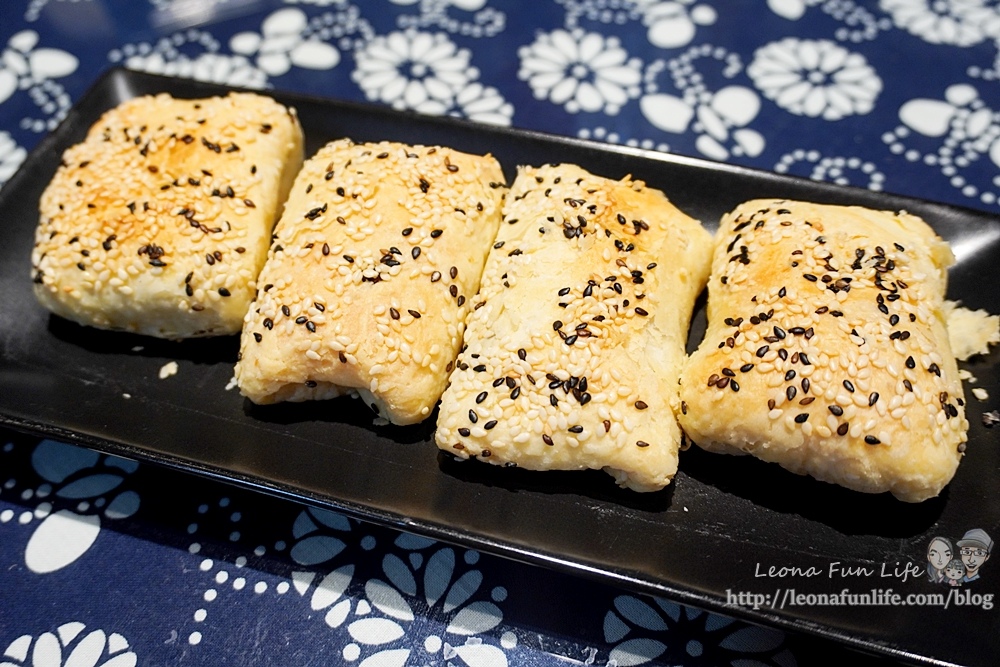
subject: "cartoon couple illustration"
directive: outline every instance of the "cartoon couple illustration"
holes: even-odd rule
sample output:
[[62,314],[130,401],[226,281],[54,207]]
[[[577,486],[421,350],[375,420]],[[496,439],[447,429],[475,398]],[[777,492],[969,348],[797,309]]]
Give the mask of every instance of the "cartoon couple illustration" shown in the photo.
[[957,587],[980,578],[980,568],[989,558],[994,542],[984,530],[977,528],[966,532],[962,539],[956,541],[959,549],[957,558],[950,540],[944,537],[935,537],[929,542],[927,554],[927,574],[930,582]]

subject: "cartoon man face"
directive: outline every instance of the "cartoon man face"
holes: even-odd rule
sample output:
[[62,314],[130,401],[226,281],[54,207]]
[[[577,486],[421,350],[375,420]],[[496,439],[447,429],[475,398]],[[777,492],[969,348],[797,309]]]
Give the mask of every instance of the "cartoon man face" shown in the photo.
[[943,570],[952,559],[954,555],[952,551],[951,544],[945,539],[940,537],[936,537],[929,543],[927,554],[927,558],[930,566],[937,570]]
[[989,557],[989,553],[986,549],[969,546],[960,548],[960,553],[962,561],[965,565],[969,576],[973,575]]
[[993,545],[993,541],[985,531],[977,528],[966,532],[962,539],[958,541],[959,553],[967,571],[965,581],[971,581],[979,578],[979,569],[989,558]]

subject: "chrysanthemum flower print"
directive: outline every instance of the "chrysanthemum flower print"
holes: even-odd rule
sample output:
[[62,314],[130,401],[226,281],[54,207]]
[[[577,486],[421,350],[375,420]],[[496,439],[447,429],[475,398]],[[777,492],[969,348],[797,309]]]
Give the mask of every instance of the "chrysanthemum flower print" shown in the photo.
[[561,30],[540,34],[534,43],[519,50],[520,66],[518,77],[528,82],[536,98],[545,99],[562,106],[569,112],[601,112],[614,116],[628,100],[640,95],[641,61],[637,58],[631,58],[616,37],[606,37],[597,33],[587,33],[580,29],[569,31]]
[[356,53],[356,67],[351,78],[359,84],[368,99],[390,104],[397,109],[407,109],[430,114],[444,115],[453,104],[457,93],[478,77],[478,70],[470,65],[471,52],[467,49],[460,49],[443,33],[433,34],[406,29],[374,38]]
[[755,52],[753,61],[747,69],[747,73],[761,92],[779,106],[794,114],[834,121],[852,115],[865,115],[873,109],[875,101],[882,89],[882,80],[861,54],[853,53],[831,41],[825,40],[801,40],[794,37],[765,45]]

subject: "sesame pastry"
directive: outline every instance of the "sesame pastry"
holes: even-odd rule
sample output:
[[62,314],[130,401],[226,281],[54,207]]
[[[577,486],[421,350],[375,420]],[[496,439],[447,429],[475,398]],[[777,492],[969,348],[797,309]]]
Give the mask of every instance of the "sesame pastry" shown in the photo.
[[68,149],[40,201],[40,218],[32,260],[32,276],[38,301],[57,315],[86,325],[173,339],[238,333],[255,291],[255,279],[265,259],[272,229],[296,172],[302,164],[302,131],[294,111],[263,95],[233,93],[228,96],[183,101],[164,94],[134,98],[105,113],[90,129],[84,141]]
[[688,436],[702,448],[715,452],[753,455],[795,472],[866,493],[890,492],[902,501],[918,502],[937,495],[953,476],[965,447],[967,427],[962,389],[942,313],[948,266],[954,261],[950,249],[921,218],[908,214],[790,201],[757,200],[745,203],[723,218],[717,234],[709,289],[707,333],[681,376],[681,424]]
[[627,177],[618,181],[595,176],[575,165],[521,167],[505,205],[504,219],[484,271],[483,282],[467,324],[466,344],[441,403],[435,440],[440,448],[457,456],[535,470],[604,469],[619,485],[638,491],[655,491],[667,485],[676,471],[681,434],[674,414],[678,378],[694,301],[708,278],[712,236],[696,221],[675,208],[662,193]]
[[445,147],[408,146],[397,143],[357,144],[341,139],[325,146],[305,164],[294,185],[261,276],[258,300],[246,315],[236,376],[241,392],[257,404],[330,398],[356,391],[377,414],[398,425],[425,420],[438,401],[463,339],[464,323],[499,223],[506,188],[500,164],[492,157],[464,154]]

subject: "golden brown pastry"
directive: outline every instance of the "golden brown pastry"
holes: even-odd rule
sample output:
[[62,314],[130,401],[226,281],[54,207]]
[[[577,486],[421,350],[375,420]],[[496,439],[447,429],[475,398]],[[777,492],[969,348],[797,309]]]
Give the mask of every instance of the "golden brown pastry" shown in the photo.
[[707,334],[682,375],[682,427],[693,441],[708,451],[751,454],[795,472],[864,492],[890,492],[902,501],[917,502],[937,495],[952,478],[964,450],[967,430],[963,394],[942,313],[948,267],[954,260],[949,248],[923,220],[908,214],[789,201],[760,200],[744,203],[722,220],[717,236],[709,290]]
[[342,139],[327,145],[307,162],[294,185],[261,277],[258,299],[246,316],[236,376],[241,392],[257,404],[331,398],[355,389],[378,414],[399,425],[424,420],[438,401],[461,343],[469,301],[478,289],[483,265],[500,221],[504,178],[497,160],[440,147],[407,146],[399,143],[356,144]]
[[501,227],[485,268],[482,287],[469,317],[465,348],[441,402],[436,440],[439,447],[462,458],[475,457],[490,463],[539,470],[605,469],[620,485],[639,491],[654,491],[668,484],[675,472],[681,435],[674,415],[679,371],[694,301],[708,277],[712,236],[696,221],[676,209],[662,193],[629,178],[615,181],[593,175],[575,165],[522,167],[509,194]]
[[262,95],[235,93],[223,98],[179,100],[164,94],[131,99],[106,113],[89,131],[85,140],[64,152],[62,163],[40,200],[40,218],[32,260],[32,276],[39,301],[54,313],[82,324],[173,339],[237,333],[255,290],[254,280],[264,261],[272,228],[302,158],[302,132],[295,112]]

